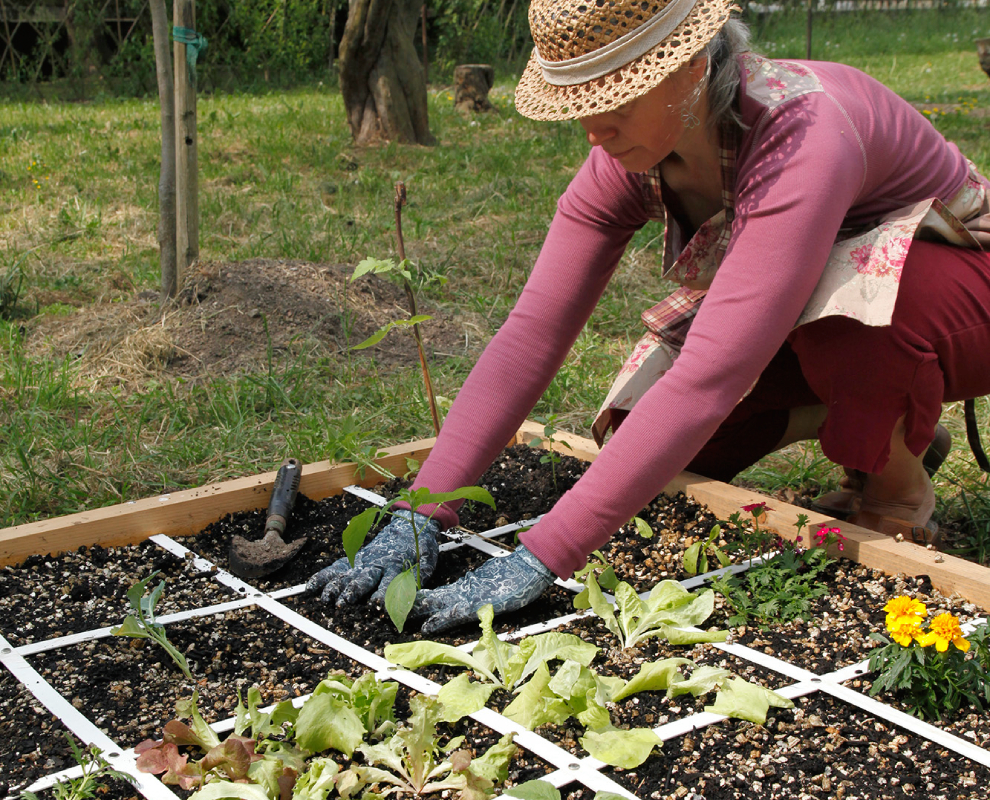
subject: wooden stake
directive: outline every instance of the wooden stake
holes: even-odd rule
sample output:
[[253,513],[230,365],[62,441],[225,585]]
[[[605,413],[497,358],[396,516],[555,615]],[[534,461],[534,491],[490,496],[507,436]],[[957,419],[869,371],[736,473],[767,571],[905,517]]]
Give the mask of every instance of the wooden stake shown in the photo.
[[160,253],[161,285],[161,302],[164,309],[166,301],[176,296],[178,285],[176,243],[176,173],[174,91],[171,55],[168,48],[169,34],[167,11],[164,0],[151,0],[151,9],[158,89],[160,102],[162,132],[159,189],[160,212],[158,230]]
[[[186,57],[187,45],[176,40],[174,44],[175,98],[176,111],[175,118],[176,163],[177,285],[181,286],[185,269],[199,258],[198,240],[198,169],[196,111],[196,87],[187,65]],[[195,0],[175,0],[173,7],[173,22],[175,26],[195,30]]]

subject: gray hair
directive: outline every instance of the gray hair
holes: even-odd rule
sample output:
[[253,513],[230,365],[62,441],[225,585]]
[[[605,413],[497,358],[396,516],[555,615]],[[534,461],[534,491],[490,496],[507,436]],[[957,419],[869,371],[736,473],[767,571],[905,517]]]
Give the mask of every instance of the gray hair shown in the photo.
[[714,130],[723,123],[730,123],[742,128],[743,124],[735,103],[741,79],[738,56],[750,50],[750,32],[748,26],[742,20],[733,17],[729,19],[716,35],[710,40],[701,53],[708,58],[707,74],[708,126]]

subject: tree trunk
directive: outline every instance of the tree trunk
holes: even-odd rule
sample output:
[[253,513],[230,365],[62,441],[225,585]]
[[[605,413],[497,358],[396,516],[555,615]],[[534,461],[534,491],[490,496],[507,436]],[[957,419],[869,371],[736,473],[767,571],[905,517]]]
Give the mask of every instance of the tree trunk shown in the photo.
[[161,294],[162,305],[177,294],[176,231],[176,182],[174,92],[169,37],[168,18],[164,0],[150,0],[162,129],[161,162],[159,185],[159,214],[158,239],[160,248]]
[[437,143],[429,129],[426,86],[422,67],[413,44],[423,0],[350,0],[349,12],[339,51],[340,85],[350,128],[356,144],[362,145],[382,140],[429,145]]

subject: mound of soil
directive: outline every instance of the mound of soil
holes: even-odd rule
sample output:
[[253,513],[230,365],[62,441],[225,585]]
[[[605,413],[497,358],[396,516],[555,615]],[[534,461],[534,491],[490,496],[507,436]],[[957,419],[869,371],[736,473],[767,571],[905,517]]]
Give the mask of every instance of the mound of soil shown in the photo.
[[[91,305],[70,316],[39,315],[25,325],[28,349],[49,359],[80,358],[86,378],[108,384],[132,384],[148,378],[172,375],[190,379],[226,376],[266,369],[269,365],[307,353],[320,357],[337,357],[390,322],[409,318],[406,296],[399,283],[371,274],[351,283],[352,265],[282,260],[256,259],[238,262],[204,262],[192,268],[173,307],[160,308],[156,291],[144,291],[126,301]],[[471,319],[460,313],[457,319],[420,299],[420,312],[433,318],[420,326],[429,357],[477,354],[485,341]],[[351,354],[358,359],[373,358],[381,366],[417,364],[416,342],[408,331],[395,331],[378,345]]]

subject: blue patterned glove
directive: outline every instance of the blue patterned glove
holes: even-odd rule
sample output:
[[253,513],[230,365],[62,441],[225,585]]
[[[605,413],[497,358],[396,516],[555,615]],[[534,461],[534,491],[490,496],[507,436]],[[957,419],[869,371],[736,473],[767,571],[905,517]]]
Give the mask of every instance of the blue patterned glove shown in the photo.
[[420,564],[421,580],[425,582],[433,573],[438,559],[439,547],[437,540],[440,525],[429,517],[406,510],[394,511],[391,521],[370,543],[361,548],[355,556],[355,565],[352,569],[347,558],[343,557],[311,577],[306,586],[306,594],[321,592],[321,602],[336,603],[337,607],[357,603],[374,591],[372,602],[382,603],[389,583],[415,562],[415,544],[412,520],[414,516],[419,535]]
[[495,614],[519,609],[533,602],[554,582],[553,573],[523,545],[519,545],[513,552],[504,557],[492,558],[454,583],[431,590],[419,590],[410,618],[428,617],[422,627],[422,633],[431,634],[463,623],[476,622],[478,609],[487,604],[492,604]]

